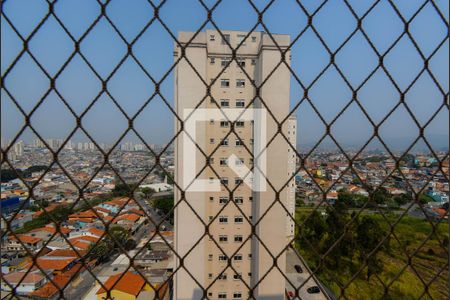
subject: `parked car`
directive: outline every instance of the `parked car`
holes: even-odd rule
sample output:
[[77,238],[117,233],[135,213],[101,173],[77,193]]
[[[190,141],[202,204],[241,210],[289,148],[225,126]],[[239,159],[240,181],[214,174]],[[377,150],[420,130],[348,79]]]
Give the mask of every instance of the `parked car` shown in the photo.
[[303,273],[303,271],[300,265],[295,265],[294,267],[298,274],[299,273]]
[[307,290],[308,293],[313,294],[320,293],[320,290],[318,286],[311,286],[313,287],[309,287]]

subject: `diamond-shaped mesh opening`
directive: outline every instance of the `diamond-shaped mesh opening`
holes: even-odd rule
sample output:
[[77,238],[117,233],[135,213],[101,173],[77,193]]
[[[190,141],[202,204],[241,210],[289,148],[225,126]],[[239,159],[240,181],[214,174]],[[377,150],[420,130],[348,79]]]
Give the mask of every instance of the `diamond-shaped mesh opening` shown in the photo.
[[[364,1],[336,0],[314,1],[116,1],[8,1],[1,3],[2,44],[1,49],[1,182],[2,299],[24,298],[41,299],[120,299],[125,296],[146,299],[397,299],[448,299],[449,232],[448,219],[449,176],[448,3],[433,1]],[[265,125],[261,130],[256,119],[246,119],[256,108],[265,110]],[[216,117],[194,121],[204,109],[215,110]],[[195,190],[200,178],[208,185],[217,185],[215,191]],[[267,190],[253,189],[260,178]],[[194,169],[189,180],[182,176],[188,168]],[[191,142],[193,153],[183,153]],[[189,131],[194,122],[197,132]]]

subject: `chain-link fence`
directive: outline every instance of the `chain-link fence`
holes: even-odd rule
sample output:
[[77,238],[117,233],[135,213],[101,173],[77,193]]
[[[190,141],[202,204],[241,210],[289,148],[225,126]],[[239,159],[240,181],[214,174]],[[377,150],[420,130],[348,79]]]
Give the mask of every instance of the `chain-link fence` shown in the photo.
[[[236,10],[245,5],[252,23],[237,43],[230,43],[228,28],[223,28],[221,7],[231,1],[195,1],[189,9],[180,1],[143,1],[145,21],[133,30],[123,24],[132,22],[111,9],[118,1],[93,1],[84,13],[91,17],[86,24],[78,24],[61,11],[77,5],[67,1],[42,1],[39,11],[22,13],[17,1],[2,1],[2,54],[10,42],[14,54],[2,56],[2,120],[14,108],[18,116],[13,123],[2,123],[2,136],[6,127],[16,127],[9,142],[2,144],[2,298],[56,298],[77,299],[85,297],[121,298],[120,293],[157,299],[172,297],[175,279],[180,272],[186,273],[199,291],[198,298],[221,299],[259,298],[258,290],[270,272],[280,272],[286,293],[277,297],[308,299],[312,297],[358,299],[375,298],[410,299],[421,298],[444,299],[449,297],[449,279],[448,168],[448,130],[438,141],[445,140],[443,148],[430,139],[436,129],[434,122],[439,118],[438,127],[448,127],[448,5],[440,1],[420,1],[405,3],[394,1],[310,1],[244,1],[232,4]],[[165,92],[165,84],[173,88],[173,73],[181,64],[187,65],[205,90],[194,108],[201,108],[207,103],[223,112],[228,106],[213,90],[230,70],[236,70],[252,89],[252,96],[238,106],[244,111],[257,104],[267,110],[276,131],[265,143],[267,150],[280,138],[295,158],[295,168],[282,186],[272,185],[270,175],[265,178],[273,197],[266,210],[255,218],[241,208],[242,200],[235,193],[244,183],[241,178],[232,188],[221,178],[225,195],[221,208],[205,219],[185,196],[186,188],[178,182],[173,169],[174,146],[183,134],[185,121]],[[228,51],[215,77],[207,81],[186,52],[208,28]],[[249,70],[254,60],[241,57],[240,50],[262,30],[279,56],[266,76],[257,81]],[[109,99],[103,108],[112,107],[126,123],[115,141],[106,147],[85,121],[105,96]],[[280,252],[272,253],[257,229],[275,206],[293,225],[293,232]],[[266,102],[262,91],[269,80],[283,67],[289,74],[292,88],[289,112],[280,118]],[[172,229],[174,216],[181,207],[206,229],[188,253],[178,254]],[[218,249],[223,268],[200,279],[184,262],[205,238]],[[146,139],[146,130],[158,131],[161,124],[139,128],[140,116],[149,110],[165,110],[176,123],[178,131],[159,148]],[[175,47],[175,61],[167,68],[145,60],[135,52],[142,40],[148,45],[160,43],[163,35],[145,36],[156,26]],[[258,241],[274,262],[264,273],[248,280],[234,260],[251,260],[240,253],[252,241]],[[134,89],[148,87],[139,105],[120,100],[116,92],[122,88],[116,77],[130,61],[145,79],[135,82]],[[51,139],[35,125],[34,118],[40,113],[50,120],[55,112],[75,122],[62,140]],[[248,236],[233,237],[241,245],[231,252],[224,248],[221,235],[211,230],[214,223],[228,223],[228,217],[248,229]],[[107,43],[108,36],[122,48],[115,57],[105,52],[101,69],[92,58],[90,45],[102,25],[110,28],[99,43]],[[271,28],[276,22],[292,25],[288,19],[272,19],[285,6],[301,20],[288,43],[282,44]],[[369,133],[358,146],[343,146],[342,136],[352,136],[357,130],[351,121],[344,132],[336,132],[342,119],[364,118]],[[414,127],[416,134],[399,149],[383,133],[403,119],[409,120],[404,130]],[[193,10],[203,16],[187,40],[181,40],[173,29],[173,18],[194,18]],[[217,155],[222,143],[207,153],[197,146],[206,160],[196,176],[208,169],[214,178],[221,179]],[[235,138],[254,161],[253,144],[240,136],[238,120],[231,120],[223,140]],[[303,135],[312,129],[303,125],[304,111],[323,129],[307,147],[301,144]],[[392,29],[370,19],[384,9],[386,22],[395,19],[397,31],[389,40],[383,35]],[[390,91],[390,103],[365,101],[376,76],[376,97],[383,97],[385,89]],[[45,58],[34,40],[50,48],[64,42],[63,54]],[[291,141],[284,127],[297,115],[296,126],[300,147]],[[299,54],[303,47],[314,45],[322,57],[319,62]],[[32,105],[20,90],[34,89],[36,81],[46,87],[33,95],[38,99]],[[283,195],[294,181],[296,193],[294,210],[287,205]],[[81,109],[73,99],[80,90],[94,90],[85,104]],[[89,76],[83,79],[83,71],[64,79],[74,61],[82,63]],[[324,16],[326,11],[349,19],[329,24]],[[42,110],[53,96],[61,106],[51,113]],[[164,8],[179,5],[178,15],[168,18]],[[240,286],[238,290],[219,293],[225,282]],[[62,91],[75,77],[82,83],[74,90]],[[171,206],[173,193],[156,190],[172,185],[177,198]],[[30,75],[34,84],[24,83],[16,73]],[[342,104],[335,109],[331,100],[335,91]],[[70,139],[82,135],[86,141],[74,145]],[[22,140],[31,136],[36,139],[33,145],[24,145]],[[222,215],[230,206],[239,217]],[[410,100],[412,94],[419,91],[421,103]],[[403,55],[408,57],[406,64],[394,65]],[[125,143],[131,135],[140,146]],[[317,91],[327,88],[333,91],[324,95]],[[301,68],[315,69],[308,76]],[[353,43],[358,44],[351,52],[346,51]],[[98,90],[88,87],[95,80]],[[398,45],[409,44],[408,52]],[[332,150],[324,150],[324,145],[332,145]],[[72,165],[81,163],[74,173]],[[172,60],[172,51],[164,54]],[[133,97],[133,90],[123,89]],[[39,37],[42,31],[48,42]]]

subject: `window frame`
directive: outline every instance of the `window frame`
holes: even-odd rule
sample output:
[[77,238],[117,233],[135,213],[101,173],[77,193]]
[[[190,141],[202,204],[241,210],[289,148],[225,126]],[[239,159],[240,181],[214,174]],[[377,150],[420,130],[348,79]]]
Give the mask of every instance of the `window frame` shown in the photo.
[[236,88],[245,88],[246,84],[245,86],[245,79],[236,79]]
[[230,80],[228,79],[221,79],[221,88],[229,88],[230,86]]

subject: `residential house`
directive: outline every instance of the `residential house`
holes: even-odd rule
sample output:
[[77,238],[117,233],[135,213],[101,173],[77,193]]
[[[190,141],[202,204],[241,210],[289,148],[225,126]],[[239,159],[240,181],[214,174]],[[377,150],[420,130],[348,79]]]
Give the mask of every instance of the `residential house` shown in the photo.
[[[143,292],[148,291],[152,291],[151,287],[141,275],[133,272],[128,271],[124,274],[117,274],[109,277],[104,284],[106,291],[102,286],[97,292],[97,299],[100,300],[108,299],[127,300],[133,300],[138,299],[139,295]],[[106,292],[109,291],[110,295]]]
[[2,291],[11,291],[13,286],[16,290],[16,293],[21,294],[27,294],[32,292],[44,285],[47,281],[46,277],[40,270],[30,272],[22,271],[12,272],[8,274],[2,274],[1,287]]

